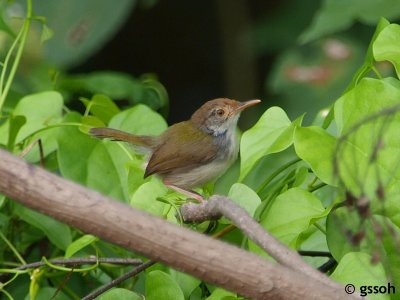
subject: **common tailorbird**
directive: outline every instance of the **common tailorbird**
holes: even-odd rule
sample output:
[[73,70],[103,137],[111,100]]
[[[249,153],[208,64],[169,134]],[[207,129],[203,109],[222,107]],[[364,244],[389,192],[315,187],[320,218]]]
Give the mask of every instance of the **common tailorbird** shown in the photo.
[[150,157],[145,172],[144,177],[156,174],[160,176],[167,187],[200,201],[204,200],[202,196],[190,190],[196,187],[200,187],[222,175],[238,156],[239,144],[236,129],[239,116],[243,110],[260,102],[260,100],[253,100],[241,102],[224,98],[218,98],[205,103],[191,116],[190,120],[177,123],[171,126],[159,136],[150,136],[136,135],[109,128],[92,128],[89,133],[100,138],[109,138],[113,140],[127,142],[145,148],[150,151]]

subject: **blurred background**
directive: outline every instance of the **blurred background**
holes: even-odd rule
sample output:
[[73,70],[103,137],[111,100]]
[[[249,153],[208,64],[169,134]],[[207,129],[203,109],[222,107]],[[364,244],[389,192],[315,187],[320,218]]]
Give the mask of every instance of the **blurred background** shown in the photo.
[[[287,0],[277,1],[255,0],[204,0],[200,1],[174,0],[121,0],[117,1],[101,0],[42,0],[33,2],[33,10],[38,18],[34,25],[18,79],[8,100],[8,106],[13,106],[13,100],[28,93],[54,88],[61,91],[69,105],[77,109],[83,108],[78,96],[90,97],[95,93],[104,93],[117,101],[121,107],[143,102],[160,111],[171,124],[189,118],[192,112],[207,100],[219,97],[226,97],[242,100],[258,98],[263,100],[263,105],[242,116],[242,129],[250,126],[266,108],[275,105],[283,107],[292,119],[306,112],[306,123],[312,122],[317,112],[329,106],[345,90],[357,68],[362,64],[369,42],[380,17],[384,17],[393,22],[400,18],[400,0]],[[2,0],[2,17],[0,27],[8,29],[18,28],[18,15],[23,16],[25,12],[25,0],[18,0],[11,3]],[[4,56],[12,40],[4,30],[0,36],[0,48]],[[383,74],[392,72],[390,65],[381,64],[380,69]]]

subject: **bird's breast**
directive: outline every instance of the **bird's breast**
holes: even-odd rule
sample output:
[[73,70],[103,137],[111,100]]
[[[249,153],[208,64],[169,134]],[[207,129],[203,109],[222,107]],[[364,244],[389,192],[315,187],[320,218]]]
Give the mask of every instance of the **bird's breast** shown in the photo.
[[215,137],[214,142],[218,147],[218,152],[215,159],[217,161],[227,162],[229,165],[235,161],[238,155],[239,149],[239,144],[237,136],[236,128],[232,128],[234,129],[229,130],[223,135],[222,135]]

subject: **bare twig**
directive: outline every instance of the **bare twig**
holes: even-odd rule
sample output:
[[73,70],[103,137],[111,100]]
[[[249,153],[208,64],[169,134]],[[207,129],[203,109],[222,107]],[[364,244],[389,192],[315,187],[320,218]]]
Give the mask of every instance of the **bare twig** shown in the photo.
[[26,147],[19,155],[21,157],[25,157],[32,149],[36,144],[38,144],[40,161],[40,166],[43,167],[45,166],[44,155],[44,153],[42,141],[39,137],[39,139],[35,140]]
[[236,229],[236,226],[232,224],[230,224],[220,231],[212,235],[212,237],[218,239],[216,238],[220,238],[229,233],[235,229]]
[[67,277],[66,275],[63,280],[59,286],[57,288],[50,300],[56,299],[60,292],[65,286],[71,278],[74,270],[73,268],[67,273]]
[[[77,258],[59,259],[55,259],[48,261],[50,263],[56,265],[76,266],[80,265],[101,263],[100,264],[106,263],[120,265],[139,265],[143,263],[140,259],[120,258],[102,258],[91,257],[87,258]],[[39,261],[41,262],[36,262],[23,265],[15,268],[15,270],[24,270],[32,268],[37,268],[43,266],[48,266],[48,263],[43,261]]]
[[156,263],[155,261],[148,261],[145,263],[143,263],[137,267],[121,276],[113,280],[109,283],[104,285],[98,289],[94,291],[82,298],[82,300],[90,300],[94,299],[98,296],[110,289],[116,286],[126,280],[130,278],[135,276],[149,267]]
[[317,257],[327,257],[331,258],[332,256],[333,255],[329,252],[323,251],[317,251],[301,250],[297,250],[298,254],[302,256]]

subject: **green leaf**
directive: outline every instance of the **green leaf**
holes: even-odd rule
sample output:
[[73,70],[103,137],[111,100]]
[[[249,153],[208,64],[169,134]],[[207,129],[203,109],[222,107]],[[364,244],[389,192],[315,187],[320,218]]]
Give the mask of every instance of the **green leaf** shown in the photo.
[[[303,250],[321,251],[325,252],[329,252],[329,247],[328,249],[326,238],[326,234],[314,226],[310,226],[309,229],[302,233],[298,241],[298,249]],[[308,263],[317,269],[318,268],[329,260],[328,258],[324,257],[313,257],[303,256],[302,258]],[[321,220],[319,223],[320,225],[325,220]]]
[[346,89],[346,92],[350,90],[355,87],[362,78],[369,73],[374,66],[375,60],[373,52],[373,49],[375,41],[379,35],[382,30],[390,24],[389,21],[384,18],[381,18],[378,23],[375,30],[368,47],[367,53],[366,53],[363,65],[358,69],[353,77],[351,82]]
[[0,29],[1,31],[6,33],[9,35],[14,39],[16,38],[16,34],[13,31],[8,25],[4,18],[7,14],[5,11],[6,10],[6,6],[4,4],[0,9]]
[[89,129],[93,127],[105,127],[106,125],[101,120],[96,117],[92,116],[83,116],[81,119],[81,123],[83,124],[79,127],[80,131],[84,133],[89,134]]
[[23,220],[29,224],[39,229],[47,236],[51,243],[60,249],[65,250],[72,241],[72,238],[70,228],[66,225],[54,219],[18,204],[16,204],[15,209],[15,213]]
[[145,164],[143,160],[134,159],[127,164],[128,170],[128,189],[129,195],[131,195],[145,182],[151,180],[148,178],[144,179],[145,165]]
[[[267,230],[282,242],[292,247],[295,247],[300,234],[309,228],[311,224],[322,218],[327,214],[319,199],[308,191],[300,188],[292,188],[279,195],[271,205],[268,210],[267,209],[261,217],[260,224]],[[258,253],[262,253],[260,249],[256,250],[256,248],[252,247],[253,250]]]
[[335,112],[335,120],[338,126],[339,132],[346,133],[352,126],[374,113],[378,113],[384,109],[400,103],[400,83],[398,80],[391,78],[381,80],[370,78],[363,78],[355,88],[346,93],[336,101],[334,110]]
[[[87,162],[93,150],[99,142],[99,141],[84,134],[75,127],[71,126],[67,126],[60,128],[57,138],[58,149],[57,154],[61,175],[66,178],[70,179],[85,185],[88,174],[87,166]],[[67,114],[64,119],[64,122],[80,122],[82,116],[75,112]],[[79,151],[77,151],[76,145],[79,145]]]
[[[356,87],[345,94],[335,103],[335,120],[342,135],[339,139],[336,147],[334,160],[336,172],[342,184],[356,197],[365,196],[370,200],[375,213],[380,213],[388,216],[398,225],[400,221],[400,170],[398,166],[398,151],[400,144],[398,136],[398,129],[400,125],[400,115],[397,107],[400,103],[400,83],[397,79],[389,78],[382,80],[363,78]],[[384,202],[376,198],[380,189],[384,191]]]
[[166,187],[160,181],[153,177],[152,180],[141,185],[135,192],[132,196],[130,201],[130,205],[138,209],[146,211],[154,215],[161,216],[163,215],[164,209],[167,204],[157,200],[157,198],[166,195],[167,191],[168,191]]
[[257,193],[247,186],[243,184],[239,183],[235,183],[231,188],[229,192],[228,197],[234,201],[237,204],[243,208],[248,212],[250,216],[254,216],[254,214],[257,208],[261,203],[261,200],[257,194]]
[[143,90],[138,80],[126,73],[105,71],[98,71],[95,72],[70,76],[64,79],[63,85],[65,85],[73,90],[84,90],[93,94],[101,94],[114,99],[128,99],[139,90]]
[[[342,207],[332,212],[328,217],[327,222],[327,239],[329,250],[335,259],[339,261],[347,254],[353,252],[362,252],[369,255],[379,256],[379,260],[385,267],[386,274],[391,277],[391,281],[396,287],[400,280],[400,257],[397,255],[398,251],[398,237],[400,234],[400,228],[392,222],[389,218],[377,215],[373,215],[366,219],[361,218],[356,211],[350,210],[346,207]],[[354,240],[358,240],[361,235],[362,239],[357,244]]]
[[51,39],[54,35],[54,31],[45,24],[42,24],[42,30],[40,39],[41,43],[43,43]]
[[313,171],[318,177],[322,181],[331,185],[335,185],[333,166],[333,156],[335,148],[335,143],[336,139],[332,136],[325,132],[322,128],[314,126],[309,127],[297,127],[294,136],[294,143],[296,152],[298,156],[308,163]]
[[306,181],[309,175],[309,171],[307,167],[298,167],[300,168],[296,169],[295,180],[292,185],[292,187],[299,187],[303,185]]
[[[13,116],[22,116],[26,118],[26,122],[20,129],[15,139],[15,143],[19,143],[25,138],[38,130],[60,122],[62,117],[63,99],[59,92],[49,91],[26,96],[21,99],[16,106],[13,112]],[[8,139],[10,122],[8,119],[4,124],[0,126],[0,141],[7,141]]]
[[108,96],[115,100],[127,100],[132,104],[144,104],[155,110],[159,110],[165,117],[168,112],[168,94],[165,88],[154,75],[147,74],[142,75],[140,79],[135,78],[126,73],[105,71],[100,71],[87,74],[82,74],[64,77],[61,81],[61,88],[71,93],[76,93],[103,94]]
[[116,104],[108,97],[104,95],[97,94],[95,95],[94,95],[90,101],[84,98],[81,98],[81,100],[90,111],[91,114],[101,120],[103,123],[108,124],[112,117],[120,112],[120,110]]
[[[375,265],[371,265],[371,258],[368,254],[359,252],[352,252],[345,255],[340,261],[338,265],[335,270],[331,276],[332,279],[344,284],[353,284],[355,287],[357,292],[359,292],[361,286],[387,286],[389,280],[386,278],[385,273],[383,266],[379,263]],[[390,299],[389,295],[380,294],[379,297],[374,298],[374,295],[368,295],[368,299]]]
[[[241,169],[239,181],[242,181],[254,166],[260,158],[268,154],[279,152],[287,148],[292,144],[293,138],[293,134],[295,126],[295,122],[291,123],[285,112],[280,107],[272,107],[266,111],[252,128],[243,133],[240,144],[241,154]],[[300,123],[301,119],[297,121]]]
[[6,202],[6,196],[4,194],[0,193],[0,208],[1,210],[4,206]]
[[18,133],[21,128],[26,122],[26,118],[23,116],[18,115],[16,116],[11,116],[9,119],[10,124],[9,127],[9,132],[7,148],[11,151],[13,150],[16,138]]
[[382,260],[386,263],[385,266],[386,273],[391,277],[393,282],[395,286],[400,286],[400,256],[398,255],[398,251],[399,247],[398,238],[400,235],[400,227],[392,223],[390,219],[383,217],[375,217],[382,229],[382,244],[386,255]]
[[120,299],[129,300],[143,300],[143,297],[134,292],[131,291],[123,288],[114,288],[110,290],[101,295],[96,299],[101,300],[122,300]]
[[147,273],[146,282],[146,299],[151,300],[157,300],[161,299],[166,300],[183,300],[185,299],[184,295],[177,282],[168,274],[158,270]]
[[[341,207],[331,212],[328,216],[326,224],[327,240],[328,247],[330,252],[337,262],[342,258],[342,257],[348,253],[361,250],[360,245],[356,246],[351,244],[348,235],[350,231],[352,234],[356,234],[356,232],[351,232],[359,230],[360,226],[360,219],[356,212],[350,212],[346,207]],[[365,245],[361,245],[363,246],[363,251],[365,251]]]
[[216,288],[211,294],[210,296],[205,299],[208,300],[225,300],[228,298],[229,300],[232,296],[234,298],[232,299],[237,299],[237,295],[229,291],[227,291],[221,288]]
[[185,273],[177,271],[173,269],[169,269],[169,272],[172,277],[179,285],[184,295],[185,299],[189,299],[190,296],[194,290],[198,287],[201,282],[202,281],[198,279]]
[[[126,165],[132,159],[129,153],[120,143],[109,141],[102,141],[80,132],[76,126],[65,126],[60,129],[57,139],[58,147],[57,157],[59,164],[60,172],[62,176],[97,190],[107,195],[116,199],[125,200],[129,199],[128,192],[127,176],[128,172]],[[64,120],[67,122],[78,122],[82,119],[78,113],[69,113]],[[79,145],[79,152],[77,146],[77,145]]]
[[159,135],[168,127],[163,117],[146,106],[141,104],[138,104],[131,108],[123,111],[113,117],[109,123],[109,127],[119,129],[131,133],[141,135]]
[[376,24],[381,17],[384,17],[390,19],[398,17],[400,14],[400,3],[395,0],[386,0],[382,1],[370,0],[325,0],[320,10],[316,13],[313,21],[310,27],[304,31],[299,39],[304,43],[309,42],[330,34],[348,29],[354,22],[359,21],[371,25]]
[[100,141],[93,149],[87,162],[87,170],[86,185],[91,188],[95,189],[111,197],[122,200],[128,201],[129,197],[128,192],[128,185],[127,181],[128,171],[126,166],[132,158],[120,144],[112,141]]
[[82,249],[95,242],[99,240],[98,238],[92,235],[88,234],[82,236],[78,239],[71,243],[68,247],[65,252],[65,256],[63,257],[67,258],[71,257],[76,253]]
[[383,29],[379,34],[376,39],[373,45],[373,50],[374,56],[377,61],[390,61],[394,66],[396,70],[398,78],[400,75],[400,25],[394,24],[390,24]]
[[[35,299],[39,300],[42,299],[49,299],[53,298],[55,294],[57,294],[56,298],[53,299],[62,300],[70,300],[70,298],[65,295],[66,294],[62,291],[56,288],[52,287],[40,287],[38,291],[37,292]],[[26,300],[31,300],[32,298],[27,295],[25,299]]]
[[146,74],[142,76],[141,81],[144,89],[142,97],[137,99],[137,97],[134,98],[135,103],[142,103],[147,105],[154,110],[159,110],[161,114],[165,117],[168,115],[169,107],[169,99],[168,94],[166,89],[157,79],[154,75],[150,74]]
[[[134,8],[137,1],[133,0],[120,0],[117,5],[107,2],[100,2],[96,0],[88,0],[84,2],[77,0],[70,0],[64,3],[61,10],[59,3],[54,2],[50,2],[46,5],[39,5],[34,8],[35,15],[42,16],[46,16],[46,23],[50,24],[56,35],[44,45],[44,49],[46,60],[50,65],[55,65],[56,68],[64,70],[80,64],[84,62],[106,43],[110,39],[114,36],[117,31],[123,24]],[[107,59],[112,59],[112,56]]]

